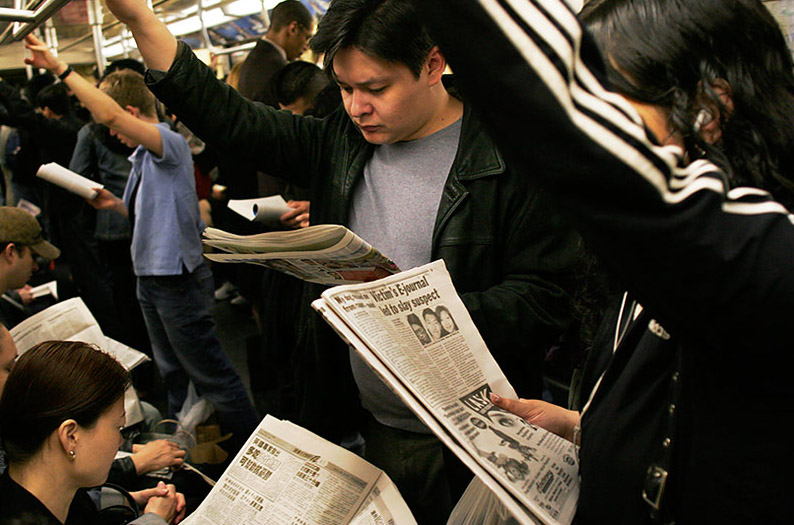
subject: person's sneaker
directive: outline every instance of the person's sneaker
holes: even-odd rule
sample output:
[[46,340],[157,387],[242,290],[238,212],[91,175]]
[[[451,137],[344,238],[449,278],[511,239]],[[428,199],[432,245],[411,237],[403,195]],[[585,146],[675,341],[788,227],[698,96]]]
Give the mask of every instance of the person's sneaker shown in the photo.
[[219,288],[215,290],[214,295],[215,299],[219,301],[227,300],[233,298],[237,291],[237,287],[229,281],[225,281]]
[[238,293],[230,302],[230,304],[237,306],[245,305],[249,304],[249,302],[245,297]]

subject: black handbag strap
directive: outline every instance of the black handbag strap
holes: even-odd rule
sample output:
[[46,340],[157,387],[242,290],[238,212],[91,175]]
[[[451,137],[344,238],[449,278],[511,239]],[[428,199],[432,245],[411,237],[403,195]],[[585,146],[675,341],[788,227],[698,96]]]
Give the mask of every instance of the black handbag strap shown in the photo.
[[137,504],[131,494],[124,488],[111,483],[105,483],[100,489],[103,493],[107,490],[119,493],[123,502],[119,503],[115,503],[99,509],[96,524],[99,525],[125,525],[130,522],[139,517],[139,510]]

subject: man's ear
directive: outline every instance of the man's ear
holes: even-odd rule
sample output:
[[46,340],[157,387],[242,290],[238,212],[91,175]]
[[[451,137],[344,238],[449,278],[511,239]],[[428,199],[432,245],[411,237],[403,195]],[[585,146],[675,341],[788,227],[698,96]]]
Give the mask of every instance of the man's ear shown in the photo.
[[732,90],[730,84],[724,79],[718,78],[708,83],[711,89],[720,101],[719,105],[711,98],[705,95],[702,85],[697,99],[697,103],[701,108],[696,118],[695,127],[695,131],[699,133],[703,139],[711,145],[721,140],[723,119],[728,119],[734,110],[734,105],[732,97]]
[[300,24],[297,21],[293,20],[287,26],[287,32],[289,35],[293,35],[298,34],[301,28]]
[[18,249],[14,243],[8,243],[0,253],[0,257],[7,263],[11,263],[13,259],[15,252],[18,252]]
[[128,105],[124,108],[126,112],[127,112],[136,118],[139,118],[140,114],[140,112],[139,108],[129,105]]
[[428,74],[428,78],[430,86],[433,86],[440,82],[442,76],[446,68],[446,58],[441,52],[438,46],[434,46],[429,53],[426,61],[425,68]]

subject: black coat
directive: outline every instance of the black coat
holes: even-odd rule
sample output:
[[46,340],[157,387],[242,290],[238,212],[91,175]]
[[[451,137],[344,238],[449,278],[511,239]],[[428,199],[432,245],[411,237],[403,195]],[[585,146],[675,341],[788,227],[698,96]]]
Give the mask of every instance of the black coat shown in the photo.
[[250,52],[241,66],[239,80],[237,89],[242,95],[250,100],[263,103],[278,109],[279,105],[271,85],[271,81],[276,72],[288,64],[287,60],[273,44],[267,41],[259,40]]
[[[521,396],[539,396],[541,368],[545,350],[569,321],[567,289],[570,271],[580,255],[578,239],[547,203],[545,196],[534,188],[527,179],[512,171],[467,107],[464,111],[459,147],[439,204],[432,241],[432,260],[444,259],[454,283],[491,352]],[[255,163],[260,170],[311,189],[312,223],[347,224],[352,191],[375,147],[366,142],[341,108],[323,120],[297,116],[250,103],[218,80],[182,43],[174,63],[165,78],[149,78],[152,91],[202,139],[230,154]],[[322,286],[306,285],[300,346],[296,359],[305,389],[304,425],[332,439],[350,404],[340,403],[339,396],[354,395],[346,347],[308,305],[321,294]]]

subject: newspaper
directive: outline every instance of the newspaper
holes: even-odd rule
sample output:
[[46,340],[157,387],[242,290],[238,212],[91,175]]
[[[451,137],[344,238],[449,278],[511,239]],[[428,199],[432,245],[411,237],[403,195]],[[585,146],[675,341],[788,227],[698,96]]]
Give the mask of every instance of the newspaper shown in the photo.
[[235,235],[213,228],[207,228],[204,233],[203,243],[229,253],[207,254],[208,259],[218,262],[259,264],[288,274],[306,281],[328,285],[365,282],[375,280],[399,272],[398,267],[388,258],[342,225],[317,225],[297,230],[271,232],[246,236]]
[[[127,370],[131,370],[140,364],[149,360],[148,356],[104,335],[95,319],[81,299],[77,297],[56,304],[26,319],[10,330],[11,334],[20,355],[41,342],[53,340],[81,341],[92,344],[114,356]],[[126,426],[130,426],[144,420],[139,401],[134,389],[131,385],[125,393]]]
[[378,524],[415,525],[415,521],[395,486],[383,472],[349,451],[335,445],[292,423],[267,416],[248,439],[216,485],[194,513],[185,521],[191,525],[291,524],[312,525],[330,525],[354,523],[360,525]]
[[98,193],[94,190],[105,188],[102,184],[82,176],[56,163],[52,162],[47,164],[41,165],[37,172],[37,176],[61,187],[86,199],[94,199]]
[[569,524],[574,516],[579,491],[576,449],[573,444],[493,405],[489,398],[490,391],[507,398],[515,398],[516,394],[492,357],[453,286],[443,261],[436,262],[371,283],[341,286],[326,291],[312,304],[335,329],[417,415],[475,474],[499,499],[519,523]]
[[19,198],[17,201],[17,207],[22,209],[28,212],[34,217],[38,217],[41,213],[41,208],[29,201],[23,198]]
[[281,195],[272,195],[274,196],[251,199],[230,199],[227,205],[231,210],[251,221],[259,222],[272,225],[279,225],[281,216],[294,209],[289,207]]
[[30,292],[33,298],[36,299],[43,297],[47,295],[52,295],[54,299],[58,299],[57,285],[57,281],[51,281],[32,288]]

